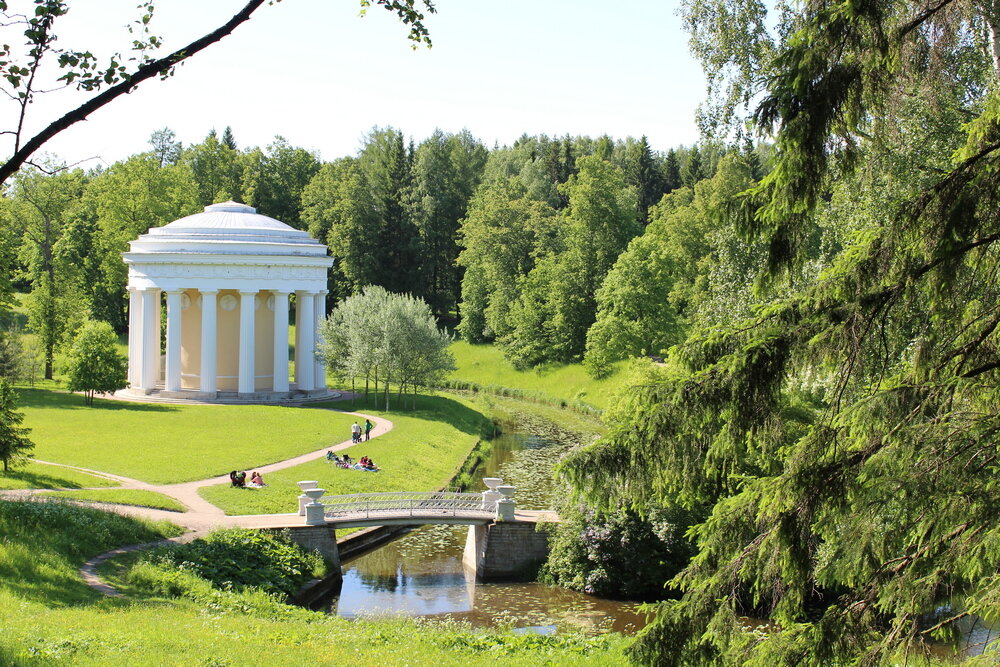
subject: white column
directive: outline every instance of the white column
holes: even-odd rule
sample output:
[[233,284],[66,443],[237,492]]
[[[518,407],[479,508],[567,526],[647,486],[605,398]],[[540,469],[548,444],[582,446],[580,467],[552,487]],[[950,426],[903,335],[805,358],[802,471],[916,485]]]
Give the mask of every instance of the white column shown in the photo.
[[139,384],[144,391],[149,391],[153,390],[158,379],[159,367],[159,322],[158,318],[159,310],[157,306],[158,292],[154,287],[141,290],[141,338],[139,342],[141,349],[141,364]]
[[153,349],[155,350],[155,372],[154,376],[156,384],[163,382],[163,370],[161,348],[162,342],[161,338],[162,330],[162,290],[158,289],[155,292],[155,329],[156,343]]
[[274,332],[273,355],[273,392],[289,392],[288,369],[288,340],[289,326],[288,322],[289,306],[289,293],[284,291],[273,291],[274,303]]
[[255,350],[255,302],[256,290],[240,290],[240,323],[239,346],[239,365],[238,388],[239,393],[253,393],[255,389],[255,366],[254,362]]
[[300,297],[302,293],[296,292],[295,319],[295,335],[293,355],[293,363],[294,379],[297,387],[301,385],[302,381],[302,365],[300,361],[301,357],[302,343],[302,320],[301,316],[302,312]]
[[165,390],[173,392],[181,391],[181,359],[182,337],[182,300],[183,290],[172,289],[167,291],[167,319],[166,342],[166,369]]
[[200,290],[202,302],[201,311],[201,351],[200,374],[200,391],[206,393],[215,393],[217,389],[217,309],[216,300],[217,290]]
[[[315,319],[314,326],[314,350],[318,349],[322,340],[322,325],[325,318],[325,313],[326,297],[327,291],[320,291],[314,298],[315,303],[314,310]],[[315,359],[315,388],[321,390],[326,389],[326,364],[325,360],[319,359]]]
[[138,386],[141,366],[141,348],[140,344],[141,338],[141,317],[140,313],[141,305],[140,295],[136,287],[129,286],[128,290],[129,294],[129,317],[128,350],[129,365],[128,370],[128,381],[131,386]]
[[314,300],[315,292],[309,291],[296,291],[298,320],[297,333],[297,349],[295,374],[299,391],[312,391],[315,386],[314,337],[315,322],[314,313]]

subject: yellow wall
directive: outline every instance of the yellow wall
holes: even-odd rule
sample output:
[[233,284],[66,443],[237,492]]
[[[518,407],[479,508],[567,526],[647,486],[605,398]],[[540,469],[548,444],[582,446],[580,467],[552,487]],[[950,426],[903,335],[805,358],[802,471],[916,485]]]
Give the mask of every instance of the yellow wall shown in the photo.
[[201,308],[198,301],[200,295],[198,291],[189,289],[184,291],[190,301],[188,307],[182,309],[181,318],[182,339],[181,358],[181,385],[183,389],[200,389],[201,335]]
[[[240,310],[239,305],[240,294],[234,290],[220,290],[216,297],[217,329],[217,390],[231,392],[238,390]],[[198,300],[200,295],[197,290],[185,290],[191,304],[182,311],[181,321],[182,337],[181,368],[182,388],[197,390],[200,386],[201,336],[201,310]],[[258,305],[255,312],[255,386],[258,391],[267,391],[273,388],[273,362],[274,312],[266,306],[273,293],[269,291],[260,291],[257,296]],[[222,303],[226,294],[236,298],[236,306],[231,310],[224,309]]]

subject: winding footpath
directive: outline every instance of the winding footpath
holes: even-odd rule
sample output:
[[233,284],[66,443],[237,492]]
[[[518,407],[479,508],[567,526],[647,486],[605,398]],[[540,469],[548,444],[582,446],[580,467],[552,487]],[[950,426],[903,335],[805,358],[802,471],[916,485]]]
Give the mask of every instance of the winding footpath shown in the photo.
[[[97,576],[96,569],[105,560],[121,554],[174,542],[187,542],[218,528],[234,527],[257,528],[287,525],[290,514],[246,515],[227,515],[219,508],[201,497],[199,490],[206,487],[232,483],[228,475],[177,484],[157,485],[97,470],[33,459],[35,463],[72,469],[118,482],[119,487],[99,487],[104,489],[113,488],[146,490],[162,494],[178,501],[188,509],[183,513],[138,506],[91,502],[81,503],[129,516],[168,521],[186,528],[187,532],[178,537],[151,543],[126,546],[99,555],[86,562],[80,569],[81,576],[88,585],[106,595],[119,596],[118,592]],[[328,451],[338,452],[355,445],[350,439],[337,444],[285,460],[253,468],[263,475],[325,457]],[[386,419],[359,412],[337,411],[345,414],[371,420],[374,424],[370,437],[377,437],[391,430],[394,424]],[[0,498],[23,498],[58,489],[0,490]]]

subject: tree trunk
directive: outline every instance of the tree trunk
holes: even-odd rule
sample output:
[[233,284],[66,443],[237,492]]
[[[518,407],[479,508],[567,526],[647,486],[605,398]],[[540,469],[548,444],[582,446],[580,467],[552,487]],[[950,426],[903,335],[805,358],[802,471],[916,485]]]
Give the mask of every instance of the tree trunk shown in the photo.
[[994,75],[1000,74],[1000,2],[997,0],[984,0],[981,6],[986,25],[990,50],[989,54],[993,65]]

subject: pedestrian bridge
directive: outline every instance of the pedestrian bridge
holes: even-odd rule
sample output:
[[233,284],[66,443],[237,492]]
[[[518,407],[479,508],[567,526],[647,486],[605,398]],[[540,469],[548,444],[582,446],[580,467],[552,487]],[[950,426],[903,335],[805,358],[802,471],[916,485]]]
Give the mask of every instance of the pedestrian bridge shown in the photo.
[[336,537],[337,528],[384,526],[415,526],[429,524],[463,524],[469,526],[463,565],[480,580],[500,580],[521,575],[545,559],[548,551],[547,533],[536,529],[539,524],[560,520],[554,512],[542,510],[516,510],[513,498],[515,487],[503,485],[501,478],[485,478],[489,490],[480,493],[432,492],[394,492],[341,495],[326,495],[315,480],[297,482],[301,490],[298,515],[272,515],[283,517],[278,524],[270,520],[262,529],[284,529],[299,546],[318,551],[339,571],[340,557]]
[[484,497],[481,493],[432,492],[387,492],[326,496],[320,497],[317,502],[323,504],[323,517],[326,524],[334,528],[344,528],[395,525],[450,524],[467,525],[484,525],[497,519],[497,499]]

